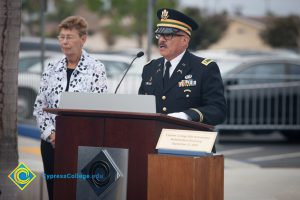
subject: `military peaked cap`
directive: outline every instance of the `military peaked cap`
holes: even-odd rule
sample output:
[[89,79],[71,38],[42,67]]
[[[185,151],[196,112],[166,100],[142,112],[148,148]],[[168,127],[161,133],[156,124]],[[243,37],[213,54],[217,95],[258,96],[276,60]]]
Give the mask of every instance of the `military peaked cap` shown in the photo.
[[190,36],[192,31],[197,29],[198,25],[193,19],[178,11],[173,9],[164,8],[157,10],[157,16],[160,21],[158,22],[157,27],[158,27],[156,31],[154,32],[157,34],[170,34],[175,33],[181,30],[185,32]]

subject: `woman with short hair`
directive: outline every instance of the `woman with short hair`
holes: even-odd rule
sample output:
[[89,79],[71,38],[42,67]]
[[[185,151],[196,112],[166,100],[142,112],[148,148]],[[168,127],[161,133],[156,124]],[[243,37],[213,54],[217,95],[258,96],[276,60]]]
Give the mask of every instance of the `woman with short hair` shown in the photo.
[[[55,137],[55,115],[43,111],[43,108],[58,108],[61,93],[66,91],[71,92],[82,92],[107,93],[107,79],[104,65],[100,61],[93,58],[82,48],[87,38],[87,22],[83,17],[77,16],[70,16],[65,19],[59,24],[58,29],[59,33],[58,38],[61,49],[64,54],[64,57],[58,60],[49,63],[45,69],[42,76],[40,87],[34,106],[34,116],[36,117],[37,123],[41,131],[41,151],[45,174],[54,174],[54,159]],[[49,199],[53,199],[53,180],[46,180],[47,184]]]

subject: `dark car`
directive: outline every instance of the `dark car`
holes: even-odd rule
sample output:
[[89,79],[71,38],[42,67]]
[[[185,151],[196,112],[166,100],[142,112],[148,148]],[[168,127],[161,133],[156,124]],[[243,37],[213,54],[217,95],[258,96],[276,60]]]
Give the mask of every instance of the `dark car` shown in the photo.
[[[21,37],[20,42],[20,51],[34,51],[41,50],[41,38],[37,37]],[[44,45],[45,51],[50,51],[61,52],[61,48],[57,40],[58,39],[46,38],[44,40]]]
[[226,122],[218,127],[220,132],[235,132],[248,131],[261,133],[262,132],[271,132],[275,130],[281,132],[290,139],[300,139],[300,59],[296,59],[290,58],[286,59],[280,58],[259,58],[249,60],[237,66],[223,75],[228,109],[227,118]]
[[254,51],[244,50],[240,51],[236,50],[206,50],[197,52],[199,56],[208,57],[214,59],[219,65],[224,83],[227,103],[227,118],[225,123],[216,127],[221,134],[226,134],[247,132],[256,133],[270,133],[275,131],[279,131],[284,134],[287,138],[292,140],[296,139],[300,139],[300,56],[292,52],[283,50],[267,51]]

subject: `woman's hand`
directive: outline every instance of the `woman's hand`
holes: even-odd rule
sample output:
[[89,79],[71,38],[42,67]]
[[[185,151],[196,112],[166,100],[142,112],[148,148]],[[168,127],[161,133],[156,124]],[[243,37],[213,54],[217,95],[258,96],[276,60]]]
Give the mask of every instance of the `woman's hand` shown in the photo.
[[55,148],[55,133],[53,130],[51,134],[50,134],[48,138],[49,138],[49,142],[50,142],[53,148]]

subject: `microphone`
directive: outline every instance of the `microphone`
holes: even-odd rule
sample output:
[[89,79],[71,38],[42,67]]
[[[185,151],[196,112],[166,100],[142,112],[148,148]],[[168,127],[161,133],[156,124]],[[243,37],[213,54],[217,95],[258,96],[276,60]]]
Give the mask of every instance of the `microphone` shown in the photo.
[[143,53],[145,52],[141,51],[139,52],[138,52],[128,67],[125,72],[122,78],[116,88],[114,94],[116,94],[118,89],[127,73],[131,67],[136,58],[139,58],[143,56],[145,54]]

